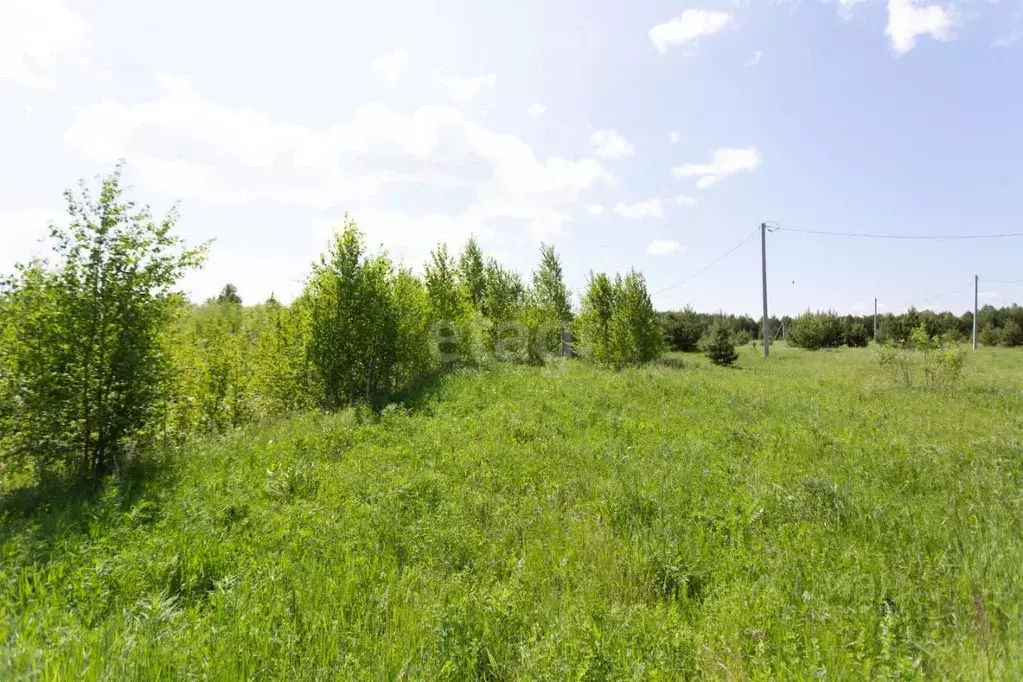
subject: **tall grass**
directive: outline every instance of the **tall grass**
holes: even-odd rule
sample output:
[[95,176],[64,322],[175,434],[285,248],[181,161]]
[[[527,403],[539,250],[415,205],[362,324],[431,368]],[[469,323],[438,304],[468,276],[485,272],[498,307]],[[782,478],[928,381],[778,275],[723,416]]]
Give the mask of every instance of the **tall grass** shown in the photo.
[[737,369],[718,368],[692,357],[614,374],[574,362],[457,372],[411,402],[375,412],[352,410],[248,427],[192,444],[179,452],[142,456],[132,471],[104,487],[49,501],[42,509],[11,492],[0,510],[0,677],[7,679],[618,679],[864,677],[1014,678],[1023,673],[1023,536],[1019,531],[1023,502],[1023,359],[1011,350],[985,349],[971,358],[957,393],[906,389],[889,382],[866,349],[813,354],[777,346],[768,363],[743,348]]

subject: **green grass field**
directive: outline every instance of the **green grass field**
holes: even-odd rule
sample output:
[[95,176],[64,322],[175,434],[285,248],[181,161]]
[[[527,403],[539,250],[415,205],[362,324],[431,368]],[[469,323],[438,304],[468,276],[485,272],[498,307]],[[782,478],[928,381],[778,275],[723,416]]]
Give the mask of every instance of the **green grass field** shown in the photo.
[[767,362],[747,347],[735,369],[716,369],[697,356],[668,356],[659,366],[612,374],[572,361],[542,368],[506,367],[450,375],[410,407],[304,416],[201,442],[161,460],[144,456],[127,477],[96,493],[63,496],[29,512],[31,495],[9,494],[0,508],[0,676],[4,679],[507,679],[1020,678],[1023,665],[1023,351],[984,349],[970,355],[963,380],[953,393],[902,389],[883,376],[870,349],[809,353],[779,346]]

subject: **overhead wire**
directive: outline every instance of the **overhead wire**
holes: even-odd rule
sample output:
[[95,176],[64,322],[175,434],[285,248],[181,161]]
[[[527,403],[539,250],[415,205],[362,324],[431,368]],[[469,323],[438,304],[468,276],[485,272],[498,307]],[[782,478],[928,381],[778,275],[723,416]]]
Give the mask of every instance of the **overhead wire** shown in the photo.
[[987,234],[922,235],[867,233],[857,233],[830,231],[809,230],[792,228],[785,228],[778,226],[776,230],[810,235],[878,239],[923,240],[962,240],[985,239],[1023,238],[1023,232],[1018,232]]
[[724,259],[753,238],[759,229],[754,230],[742,240],[734,246],[685,279],[652,292],[650,296],[655,295],[683,285],[691,281],[705,272]]

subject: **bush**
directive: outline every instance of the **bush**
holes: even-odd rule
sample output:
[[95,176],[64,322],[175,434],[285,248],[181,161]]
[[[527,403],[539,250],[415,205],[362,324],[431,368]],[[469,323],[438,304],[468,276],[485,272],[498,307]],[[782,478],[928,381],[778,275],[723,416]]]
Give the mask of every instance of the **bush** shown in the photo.
[[55,263],[35,261],[4,282],[1,293],[3,335],[0,446],[31,459],[41,474],[60,466],[65,473],[80,477],[110,473],[117,466],[119,454],[153,431],[170,400],[170,369],[163,343],[177,298],[170,292],[183,274],[203,262],[205,248],[188,250],[174,234],[175,212],[155,223],[149,210],[123,198],[120,167],[102,182],[97,198],[83,185],[78,197],[69,191],[65,195],[71,220],[67,227],[51,226]]
[[663,353],[663,337],[643,276],[634,270],[623,278],[616,278],[612,300],[612,310],[609,327],[610,361],[616,367],[641,364],[657,359]]
[[1001,330],[995,327],[992,323],[988,322],[978,334],[978,342],[983,345],[988,346],[996,346],[1001,345],[1002,339]]
[[741,329],[733,333],[733,341],[736,346],[742,346],[750,344],[754,340],[752,335],[747,329]]
[[731,366],[738,358],[738,354],[735,349],[731,332],[727,325],[717,322],[710,328],[702,345],[705,354],[715,365],[724,366]]
[[619,368],[649,362],[659,357],[663,351],[664,341],[661,327],[653,307],[642,275],[633,270],[625,277],[616,277],[614,283],[603,273],[591,275],[583,300],[582,311],[577,324],[579,335],[577,347],[581,356],[590,361]]
[[1001,337],[1000,341],[1002,346],[1009,347],[1015,347],[1023,345],[1023,329],[1015,321],[1010,319],[1006,322],[1001,331]]
[[699,342],[707,328],[695,311],[688,307],[680,312],[672,312],[663,314],[659,317],[668,348],[673,351],[692,352],[699,350]]
[[843,344],[845,337],[842,321],[837,314],[831,311],[812,313],[808,311],[793,321],[788,330],[787,339],[789,344],[809,350],[818,350],[824,348],[836,348]]
[[[425,314],[426,299],[403,288],[401,275],[396,276],[390,261],[384,256],[366,257],[362,237],[354,222],[346,218],[342,232],[336,233],[330,249],[315,266],[304,295],[309,307],[309,330],[308,356],[315,371],[320,404],[327,409],[335,409],[360,399],[377,405],[397,389],[403,361],[408,353],[418,353],[421,349],[399,347],[404,334],[419,327]],[[430,303],[435,312],[440,303],[431,295]],[[426,288],[430,289],[431,274],[428,268]]]
[[533,274],[532,285],[527,294],[523,320],[526,330],[528,358],[533,362],[542,362],[550,356],[561,356],[566,349],[566,336],[572,321],[571,302],[571,293],[564,283],[561,261],[552,246],[541,244],[541,262]]
[[581,312],[577,322],[578,335],[576,349],[579,355],[585,360],[599,364],[609,364],[611,360],[611,339],[610,328],[614,307],[615,287],[605,273],[596,274],[590,273],[586,291],[583,296]]
[[950,388],[955,385],[960,377],[966,358],[966,353],[957,342],[951,343],[938,337],[932,337],[927,334],[926,325],[922,324],[911,332],[905,343],[891,343],[878,347],[878,358],[880,365],[887,370],[896,381],[907,387],[940,388]]
[[850,347],[867,347],[869,342],[869,335],[867,329],[862,323],[854,322],[846,329],[845,338],[846,345]]

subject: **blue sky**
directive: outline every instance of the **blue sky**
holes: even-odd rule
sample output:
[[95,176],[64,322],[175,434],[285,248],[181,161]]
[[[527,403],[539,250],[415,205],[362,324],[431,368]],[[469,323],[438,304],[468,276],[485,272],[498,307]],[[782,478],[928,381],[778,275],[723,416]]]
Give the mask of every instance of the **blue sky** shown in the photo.
[[752,239],[698,278],[673,288],[769,220],[784,228],[768,237],[771,313],[794,314],[811,307],[866,313],[879,296],[882,312],[915,304],[964,312],[971,305],[973,273],[980,273],[982,305],[1023,299],[1023,287],[993,281],[1021,279],[1023,240],[898,242],[829,238],[783,230],[932,234],[1023,231],[1018,204],[1023,196],[1023,0],[960,0],[954,4],[913,0],[634,2],[523,0],[515,3],[433,2],[146,3],[111,0],[0,0],[0,271],[32,254],[48,220],[61,218],[61,191],[124,160],[136,196],[160,211],[180,201],[180,232],[193,242],[216,239],[207,267],[185,282],[193,298],[201,300],[233,281],[247,301],[292,297],[345,210],[397,259],[418,267],[439,240],[456,249],[474,232],[486,250],[524,274],[532,268],[540,240],[557,245],[571,286],[579,292],[589,270],[643,270],[657,305],[760,314],[759,239]]

